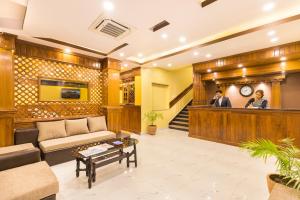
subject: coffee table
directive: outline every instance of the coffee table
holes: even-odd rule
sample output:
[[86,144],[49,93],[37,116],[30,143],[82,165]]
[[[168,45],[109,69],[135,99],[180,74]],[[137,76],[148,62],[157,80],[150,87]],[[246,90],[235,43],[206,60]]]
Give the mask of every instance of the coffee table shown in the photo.
[[[122,162],[122,160],[126,158],[127,167],[129,167],[130,163],[134,163],[137,168],[137,152],[136,145],[138,142],[138,140],[133,138],[127,137],[119,137],[117,138],[108,140],[89,144],[83,145],[77,148],[73,151],[73,155],[76,160],[76,177],[79,177],[81,171],[85,171],[86,175],[88,178],[88,187],[91,188],[92,186],[92,182],[96,182],[96,169],[103,166],[119,161],[120,165]],[[105,151],[98,153],[92,153],[88,155],[85,155],[81,152],[91,147],[95,147],[102,144],[108,144],[112,146]],[[133,147],[133,150],[129,151],[125,151],[123,150],[129,147]],[[82,163],[86,166],[84,168],[80,168],[80,163]],[[113,144],[117,141],[123,142],[121,144]],[[133,159],[129,159],[132,157],[133,155]]]

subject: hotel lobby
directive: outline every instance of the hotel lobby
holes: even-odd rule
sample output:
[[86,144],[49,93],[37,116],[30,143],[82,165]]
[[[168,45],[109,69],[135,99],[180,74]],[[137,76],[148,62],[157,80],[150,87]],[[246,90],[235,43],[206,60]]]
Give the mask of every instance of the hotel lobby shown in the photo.
[[166,0],[162,1],[130,0],[0,0],[0,200],[115,200],[119,199],[128,200],[300,200],[300,0]]

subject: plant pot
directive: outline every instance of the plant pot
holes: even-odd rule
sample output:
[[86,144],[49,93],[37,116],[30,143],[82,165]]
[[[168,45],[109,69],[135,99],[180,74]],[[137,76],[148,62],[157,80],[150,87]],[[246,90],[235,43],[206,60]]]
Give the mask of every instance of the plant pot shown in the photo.
[[155,135],[156,134],[157,126],[155,125],[148,125],[147,129],[147,133],[151,135]]
[[[286,182],[287,184],[289,180],[287,179],[283,179],[283,176],[282,176],[278,174],[269,174],[267,177],[267,181],[268,189],[269,193],[272,193],[272,191],[275,187],[280,188],[281,191],[286,191],[286,193],[292,193],[299,194],[299,190],[298,192],[297,190],[292,188],[293,184],[294,184],[293,182],[286,186]],[[276,185],[281,185],[277,187]]]

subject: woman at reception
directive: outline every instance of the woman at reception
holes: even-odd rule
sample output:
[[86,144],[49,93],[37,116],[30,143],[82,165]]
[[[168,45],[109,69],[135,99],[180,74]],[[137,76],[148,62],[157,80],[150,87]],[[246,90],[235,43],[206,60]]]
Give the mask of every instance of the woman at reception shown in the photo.
[[264,91],[262,90],[257,90],[255,93],[255,98],[251,98],[245,106],[245,108],[251,108],[262,109],[266,109],[267,107],[268,101],[262,97],[264,97]]

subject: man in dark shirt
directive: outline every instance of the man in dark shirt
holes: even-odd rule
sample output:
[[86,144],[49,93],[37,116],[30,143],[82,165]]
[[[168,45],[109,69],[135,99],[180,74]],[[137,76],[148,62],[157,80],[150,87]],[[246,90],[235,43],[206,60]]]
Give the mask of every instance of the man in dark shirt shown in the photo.
[[218,90],[217,89],[216,94],[212,100],[211,99],[210,104],[215,106],[216,107],[226,107],[230,108],[232,107],[231,104],[230,99],[227,97],[223,96],[223,94],[222,90]]

